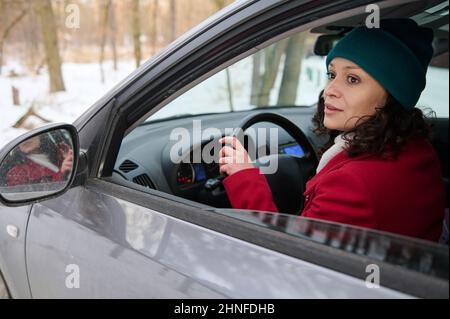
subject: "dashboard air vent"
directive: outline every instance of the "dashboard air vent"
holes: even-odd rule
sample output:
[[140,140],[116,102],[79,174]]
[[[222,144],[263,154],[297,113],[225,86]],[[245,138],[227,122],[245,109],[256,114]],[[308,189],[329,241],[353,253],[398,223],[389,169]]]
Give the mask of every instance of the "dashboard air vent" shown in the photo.
[[132,171],[139,167],[138,166],[136,163],[135,163],[129,160],[125,160],[119,167],[119,169],[123,172],[127,173]]
[[133,178],[133,182],[140,185],[153,189],[155,189],[155,187],[153,183],[147,174],[142,174]]

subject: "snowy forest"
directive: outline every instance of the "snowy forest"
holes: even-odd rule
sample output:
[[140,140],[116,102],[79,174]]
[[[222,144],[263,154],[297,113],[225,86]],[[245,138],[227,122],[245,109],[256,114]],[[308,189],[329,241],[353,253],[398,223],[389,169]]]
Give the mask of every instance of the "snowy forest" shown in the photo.
[[50,122],[72,122],[100,97],[126,76],[185,32],[232,2],[232,0],[0,0],[0,110],[3,114],[0,126],[0,146],[17,136],[28,130]]

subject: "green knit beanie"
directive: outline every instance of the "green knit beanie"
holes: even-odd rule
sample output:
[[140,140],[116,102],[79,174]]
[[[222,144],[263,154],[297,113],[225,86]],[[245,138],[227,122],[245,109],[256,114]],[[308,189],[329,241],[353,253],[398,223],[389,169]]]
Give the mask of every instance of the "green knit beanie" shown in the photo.
[[432,42],[433,38],[433,32],[430,28],[419,27],[416,22],[410,19],[387,19],[380,21],[380,28],[357,27],[340,40],[327,56],[326,63],[327,69],[330,62],[337,57],[348,59],[363,69],[375,79],[406,109],[410,111],[414,108],[426,84],[426,71],[433,54]]

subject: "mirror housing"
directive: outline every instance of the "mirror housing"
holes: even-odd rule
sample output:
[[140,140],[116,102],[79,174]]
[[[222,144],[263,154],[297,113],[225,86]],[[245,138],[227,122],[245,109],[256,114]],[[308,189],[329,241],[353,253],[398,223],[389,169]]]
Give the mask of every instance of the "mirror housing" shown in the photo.
[[44,126],[26,133],[12,141],[0,150],[0,202],[6,206],[23,206],[56,197],[66,192],[73,183],[76,176],[80,150],[78,133],[74,125],[57,123]]

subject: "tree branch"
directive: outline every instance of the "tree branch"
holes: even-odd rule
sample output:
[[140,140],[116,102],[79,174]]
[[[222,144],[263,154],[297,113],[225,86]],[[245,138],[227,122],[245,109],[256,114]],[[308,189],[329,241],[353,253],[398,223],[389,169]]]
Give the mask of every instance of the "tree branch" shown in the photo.
[[28,11],[28,9],[23,9],[19,15],[8,25],[4,31],[0,40],[0,43],[3,43],[5,39],[6,39],[10,32],[14,27],[17,24],[27,15]]

